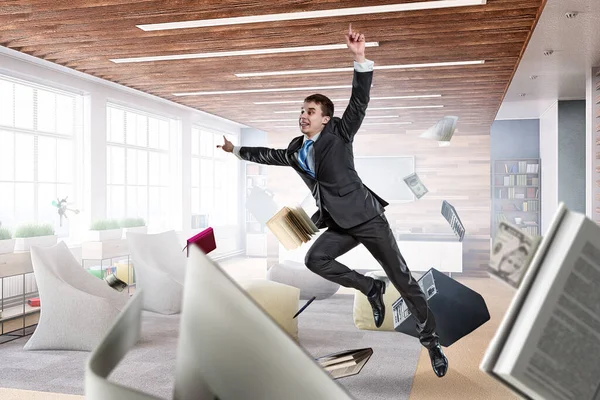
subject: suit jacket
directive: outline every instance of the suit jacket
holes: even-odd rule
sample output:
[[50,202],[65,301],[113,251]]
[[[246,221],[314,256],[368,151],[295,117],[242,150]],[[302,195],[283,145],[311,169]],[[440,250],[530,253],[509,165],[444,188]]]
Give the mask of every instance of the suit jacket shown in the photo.
[[326,226],[325,221],[328,213],[337,225],[345,229],[351,228],[375,217],[383,212],[388,203],[363,184],[354,167],[353,140],[364,118],[370,97],[370,90],[373,72],[354,72],[351,98],[342,118],[334,117],[326,124],[317,141],[313,144],[315,167],[315,179],[302,169],[298,161],[298,150],[302,147],[304,135],[294,138],[286,149],[273,149],[262,147],[241,147],[239,154],[242,159],[261,164],[281,166],[290,166],[295,169],[311,191],[319,210],[311,218],[320,230]]

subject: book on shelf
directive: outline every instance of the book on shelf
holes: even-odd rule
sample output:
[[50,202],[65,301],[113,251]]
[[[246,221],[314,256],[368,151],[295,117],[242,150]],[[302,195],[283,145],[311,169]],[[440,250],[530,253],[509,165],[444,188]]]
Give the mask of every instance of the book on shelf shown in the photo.
[[311,240],[314,234],[318,233],[318,229],[302,207],[297,206],[295,207],[284,207],[280,210],[272,217],[267,221],[266,225],[277,238],[282,245],[288,250],[292,250]]
[[515,161],[511,163],[504,163],[504,172],[508,174],[533,174],[539,172],[539,163],[529,163],[526,161]]
[[565,399],[594,400],[599,398],[600,388],[600,300],[598,288],[600,284],[600,226],[582,214],[568,210],[564,203],[560,203],[548,229],[528,262],[523,265],[523,275],[518,283],[514,297],[480,363],[480,369],[507,387],[520,397],[528,399],[561,400]]
[[27,304],[32,307],[40,307],[41,303],[40,302],[40,298],[38,297],[34,298],[31,298],[27,300]]

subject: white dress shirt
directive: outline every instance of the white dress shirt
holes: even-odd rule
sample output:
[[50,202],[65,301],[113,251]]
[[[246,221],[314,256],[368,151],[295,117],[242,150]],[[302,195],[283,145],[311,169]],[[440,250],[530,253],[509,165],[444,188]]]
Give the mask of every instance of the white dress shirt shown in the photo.
[[[366,59],[364,62],[360,63],[354,61],[354,69],[358,72],[366,72],[373,71],[374,62]],[[308,166],[313,173],[315,172],[314,151],[314,142],[312,147],[310,145],[307,156],[307,162]],[[237,156],[240,159],[242,159],[239,154],[241,146],[233,146],[233,154]],[[320,132],[312,137],[313,142],[317,141],[319,137],[321,132]],[[304,136],[303,143],[309,139],[305,134]]]

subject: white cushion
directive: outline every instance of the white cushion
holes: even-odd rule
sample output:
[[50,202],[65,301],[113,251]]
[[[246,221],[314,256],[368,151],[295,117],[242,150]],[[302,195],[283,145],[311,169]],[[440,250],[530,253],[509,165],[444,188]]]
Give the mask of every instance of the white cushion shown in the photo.
[[384,322],[379,329],[375,326],[372,308],[366,296],[361,292],[357,290],[355,292],[353,311],[353,318],[355,326],[359,329],[364,330],[371,330],[394,331],[393,317],[392,312],[392,304],[401,297],[398,291],[391,283],[384,271],[372,271],[365,274],[365,276],[369,276],[386,282],[386,290],[384,294],[385,314]]
[[303,264],[291,261],[285,261],[281,263],[274,264],[267,272],[267,279],[292,286],[300,289],[300,299],[309,300],[314,296],[318,300],[329,298],[339,290],[340,286],[339,284],[329,281],[316,274],[310,270]]
[[244,280],[237,282],[248,294],[254,301],[264,309],[266,313],[272,317],[294,340],[298,341],[298,331],[297,318],[293,320],[293,316],[298,312],[300,289],[288,285],[261,279],[254,279],[252,280]]

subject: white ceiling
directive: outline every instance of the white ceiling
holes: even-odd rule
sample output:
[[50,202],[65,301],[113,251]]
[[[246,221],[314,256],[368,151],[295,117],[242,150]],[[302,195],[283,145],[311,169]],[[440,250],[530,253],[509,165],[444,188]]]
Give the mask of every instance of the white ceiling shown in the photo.
[[[586,71],[595,66],[600,66],[600,0],[548,0],[544,10],[536,27],[497,115],[496,119],[514,119],[539,118],[542,113],[557,100],[585,99]],[[574,19],[566,18],[565,13],[573,11],[579,13]],[[544,56],[544,50],[554,50],[551,56]],[[537,75],[537,79],[531,80],[530,75]],[[518,95],[525,92],[523,97]]]

